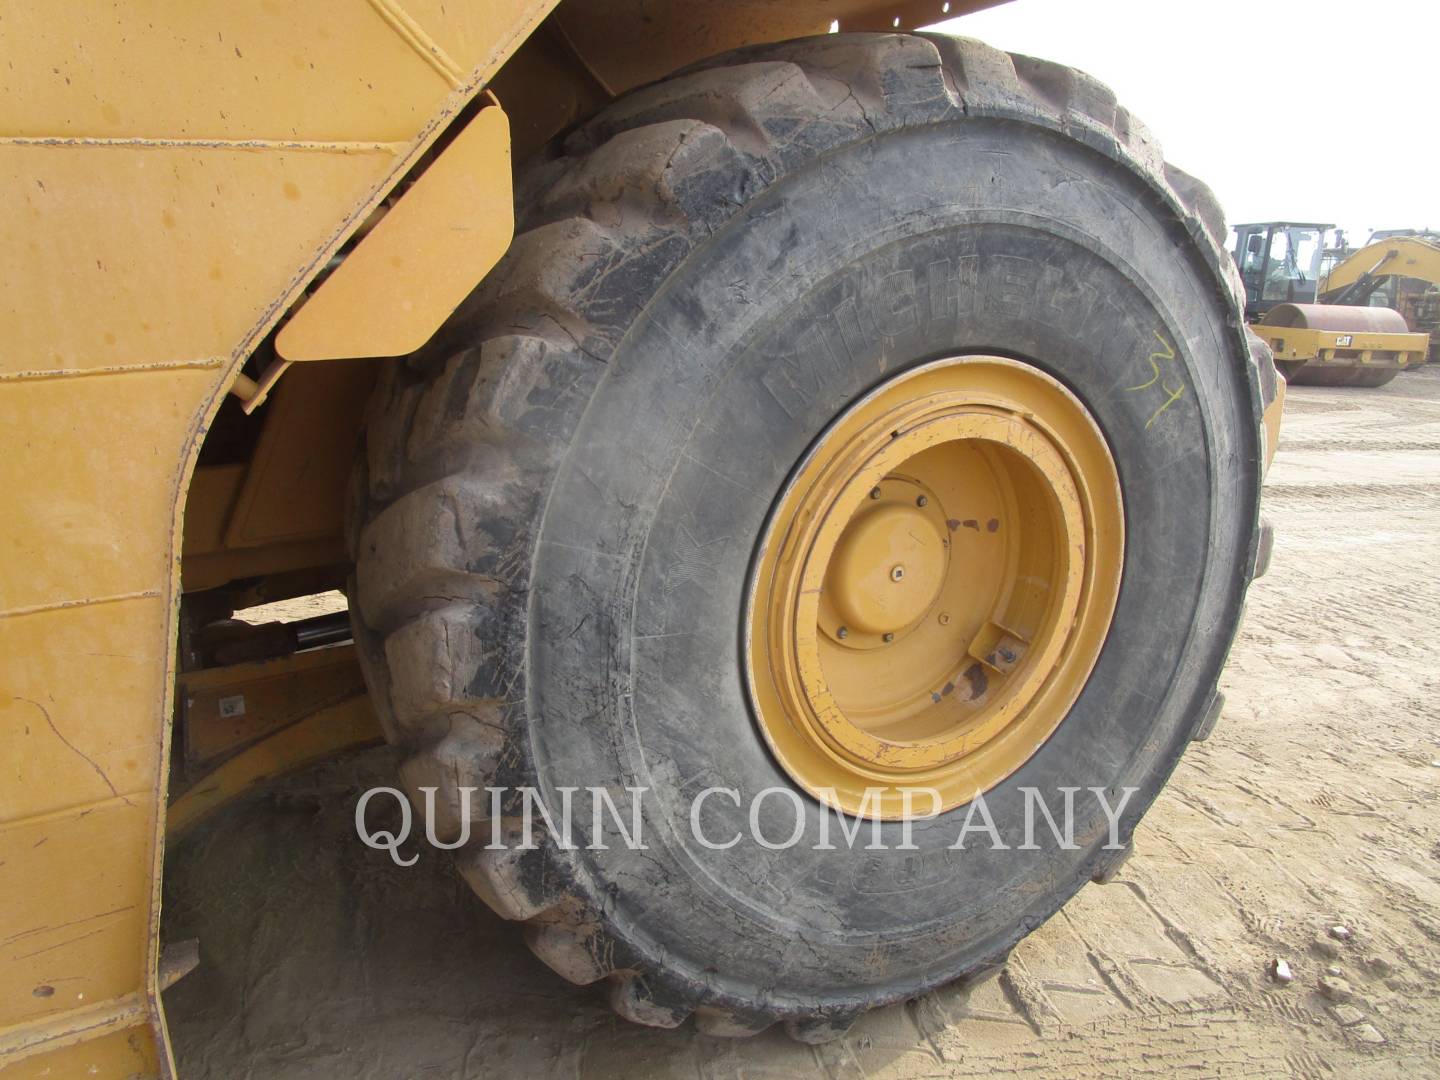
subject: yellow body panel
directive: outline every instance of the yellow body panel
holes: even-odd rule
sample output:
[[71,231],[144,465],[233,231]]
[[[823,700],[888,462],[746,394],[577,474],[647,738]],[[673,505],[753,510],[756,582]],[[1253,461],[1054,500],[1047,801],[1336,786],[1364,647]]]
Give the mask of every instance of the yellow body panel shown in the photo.
[[433,112],[435,89],[447,90],[449,81],[388,24],[383,12],[401,5],[350,0],[263,0],[257,3],[127,3],[110,0],[78,0],[65,4],[7,4],[5,14],[7,40],[25,43],[8,51],[7,94],[0,116],[6,134],[45,138],[125,139],[360,140],[408,141]]
[[344,494],[363,408],[373,385],[377,365],[363,361],[308,365],[290,373],[269,400],[265,425],[249,463],[205,466],[195,470],[186,511],[182,571],[186,591],[196,591],[297,566],[318,567],[345,562],[341,528]]
[[177,798],[169,810],[169,828],[172,833],[183,831],[228,800],[252,787],[256,782],[340,751],[369,743],[379,743],[383,737],[368,697],[359,695],[322,707],[305,718],[226,761],[200,785]]
[[1353,284],[1366,275],[1383,276],[1399,276],[1419,279],[1440,285],[1440,246],[1415,237],[1396,237],[1367,245],[1336,265],[1321,283],[1319,292],[1322,296],[1339,292]]
[[45,144],[0,142],[0,183],[15,196],[0,202],[0,228],[7,250],[21,254],[0,264],[0,320],[6,328],[5,373],[132,368],[142,365],[221,364],[251,334],[296,275],[334,235],[335,221],[393,172],[405,147],[382,142],[329,150],[322,148],[261,150],[190,145]]
[[6,1080],[52,1080],[73,1077],[147,1077],[159,1074],[158,1047],[143,1028],[147,1007],[142,995],[136,994],[98,1009],[81,1010],[61,1017],[56,1022],[27,1029],[7,1059],[10,1063],[0,1070]]
[[1262,417],[1262,430],[1264,445],[1264,472],[1268,474],[1268,469],[1272,465],[1277,451],[1287,388],[1285,378],[1277,378],[1275,398],[1265,407]]
[[[283,729],[328,707],[367,695],[353,645],[336,645],[269,659],[209,668],[182,673],[179,685],[184,707],[189,717],[201,719],[201,723],[187,723],[186,764],[205,765],[230,758],[273,730]],[[381,734],[372,719],[370,727],[376,739]]]
[[7,1021],[25,1023],[60,1011],[81,1010],[137,991],[145,985],[150,887],[145,865],[153,842],[148,830],[156,812],[149,793],[113,796],[95,803],[7,824],[0,832],[0,886],[6,898],[7,922],[20,928],[8,933],[0,960],[0,986],[24,990],[23,995],[7,989]]
[[556,15],[564,34],[584,59],[595,78],[613,93],[656,80],[693,61],[757,41],[771,41],[823,33],[835,22],[838,30],[882,32],[916,28],[1006,2],[1002,0],[787,0],[688,0],[666,3],[653,0],[568,0]]
[[172,1071],[159,1005],[156,940],[183,500],[200,440],[239,367],[341,245],[554,4],[551,0],[488,0],[478,5],[341,0],[127,4],[87,0],[71,5],[0,5],[6,92],[0,105],[0,233],[8,255],[0,268],[0,487],[6,498],[0,534],[0,763],[5,775],[0,824],[0,1070],[9,1075],[168,1075]]
[[[7,519],[0,573],[0,611],[12,614],[32,609],[166,594],[171,554],[154,536],[156,520],[169,523],[180,478],[179,450],[199,427],[204,398],[223,373],[213,362],[205,367],[134,371],[66,378],[0,378],[0,491],[5,491]],[[8,662],[29,663],[29,658],[6,658]]]
[[[159,701],[165,692],[164,675],[167,645],[154,634],[154,627],[167,622],[166,600],[157,595],[41,610],[0,620],[0,731],[6,733],[0,750],[0,820],[10,823],[121,797],[148,801],[162,772],[153,735],[135,724],[133,715],[116,702]],[[27,860],[0,866],[0,895],[14,895],[5,886],[24,884]]]
[[1349,367],[1405,367],[1423,362],[1429,345],[1429,335],[1421,333],[1397,333],[1343,332],[1311,328],[1270,326],[1262,323],[1250,326],[1272,349],[1276,361],[1302,361],[1318,366],[1331,365]]
[[509,247],[514,228],[509,125],[502,110],[491,106],[478,114],[283,328],[276,340],[277,352],[289,361],[409,354],[423,345]]

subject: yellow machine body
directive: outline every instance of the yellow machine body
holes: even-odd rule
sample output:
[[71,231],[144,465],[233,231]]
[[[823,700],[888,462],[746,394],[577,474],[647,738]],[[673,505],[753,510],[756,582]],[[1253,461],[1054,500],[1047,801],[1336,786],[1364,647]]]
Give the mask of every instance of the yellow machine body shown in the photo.
[[1253,331],[1268,344],[1289,380],[1330,385],[1381,386],[1401,370],[1424,362],[1431,343],[1428,332],[1439,323],[1430,312],[1440,313],[1440,296],[1430,296],[1405,316],[1376,303],[1384,298],[1395,308],[1400,290],[1392,289],[1387,297],[1374,295],[1387,282],[1412,281],[1427,274],[1440,279],[1440,249],[1418,238],[1396,237],[1378,242],[1342,259],[1325,274],[1323,267],[1335,253],[1324,248],[1324,236],[1333,226],[1319,223],[1282,221],[1236,224],[1233,255],[1247,292],[1246,315]]
[[1424,362],[1429,342],[1428,334],[1409,332],[1405,321],[1398,312],[1388,308],[1322,304],[1286,304],[1275,305],[1253,329],[1271,348],[1277,362],[1300,362],[1313,367],[1405,368]]
[[1400,312],[1410,331],[1429,335],[1428,359],[1433,362],[1440,358],[1440,247],[1433,233],[1420,236],[1395,236],[1369,244],[1335,265],[1320,286],[1320,295],[1325,302],[1335,304],[1361,304],[1374,302],[1371,298],[1377,295],[1390,307]]
[[[421,345],[502,254],[512,233],[511,162],[617,93],[723,48],[827,30],[911,28],[995,2],[692,0],[515,0],[293,0],[136,4],[82,0],[72,4],[0,3],[6,90],[0,102],[0,231],[7,255],[0,267],[0,488],[5,494],[0,550],[0,1071],[9,1076],[170,1076],[173,1072],[159,995],[163,982],[185,968],[183,955],[162,964],[158,920],[176,689],[215,770],[176,802],[175,822],[186,823],[266,774],[376,735],[348,650],[179,674],[176,627],[182,595],[230,586],[264,599],[263,582],[284,579],[286,595],[326,587],[344,556],[340,524],[344,482],[375,362]],[[231,392],[263,425],[253,450],[240,460],[195,468],[200,447]],[[218,703],[239,696],[251,702],[243,723]]]
[[1335,265],[1320,285],[1319,292],[1322,297],[1337,295],[1367,276],[1374,277],[1395,276],[1419,279],[1440,286],[1440,246],[1419,237],[1394,237],[1367,245]]

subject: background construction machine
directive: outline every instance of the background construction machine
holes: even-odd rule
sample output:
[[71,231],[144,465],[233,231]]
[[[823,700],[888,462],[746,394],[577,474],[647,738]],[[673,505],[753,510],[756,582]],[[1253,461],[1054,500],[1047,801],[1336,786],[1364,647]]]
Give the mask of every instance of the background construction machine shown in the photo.
[[[1246,317],[1272,350],[1277,364],[1290,382],[1312,385],[1380,386],[1389,382],[1401,371],[1426,361],[1437,305],[1434,296],[1399,284],[1440,271],[1440,250],[1420,239],[1390,239],[1338,258],[1326,246],[1326,235],[1333,225],[1310,222],[1269,222],[1235,225],[1233,254],[1246,289]],[[1379,297],[1393,302],[1380,307],[1372,301]],[[1395,309],[1403,302],[1409,315]],[[1376,291],[1389,284],[1388,295]]]
[[[951,847],[977,792],[1004,828],[1028,815],[1023,788],[1128,793],[1117,826],[1124,842],[1190,741],[1206,736],[1221,708],[1216,683],[1250,582],[1268,553],[1257,506],[1282,392],[1266,349],[1244,333],[1221,210],[1205,186],[1166,163],[1146,127],[1085,74],[967,40],[907,32],[986,0],[447,0],[120,4],[4,5],[0,302],[7,346],[0,360],[0,762],[0,1066],[8,1076],[170,1076],[161,989],[197,962],[194,947],[157,940],[164,839],[268,775],[382,737],[395,745],[401,780],[467,880],[561,976],[604,985],[617,1012],[637,1022],[743,1036],[780,1021],[800,1040],[832,1038],[861,1010],[992,969],[1019,937],[1122,856],[1097,805],[1077,814],[1074,844],[1017,856]],[[482,846],[516,827],[516,803],[465,805],[464,788],[644,791],[648,849]],[[837,812],[874,821],[889,850],[691,844],[685,809],[708,787],[737,792],[706,803],[705,833],[728,838],[758,792],[788,792],[808,834]],[[247,609],[340,588],[349,609],[278,626]],[[895,791],[934,789],[942,811],[900,849]]]
[[1321,301],[1327,304],[1381,306],[1400,312],[1410,332],[1429,334],[1428,361],[1435,362],[1440,356],[1440,235],[1426,230],[1390,230],[1373,233],[1366,246],[1350,254],[1331,267],[1321,285]]

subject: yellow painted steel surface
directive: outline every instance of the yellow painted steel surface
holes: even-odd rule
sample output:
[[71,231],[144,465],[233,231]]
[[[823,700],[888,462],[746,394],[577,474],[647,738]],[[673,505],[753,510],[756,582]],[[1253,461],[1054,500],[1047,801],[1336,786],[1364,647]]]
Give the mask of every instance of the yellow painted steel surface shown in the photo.
[[1321,366],[1360,367],[1406,367],[1424,362],[1429,344],[1429,335],[1422,333],[1372,333],[1362,332],[1344,333],[1337,331],[1292,327],[1274,327],[1254,323],[1251,328],[1270,345],[1276,361],[1300,361]]
[[1004,358],[973,356],[932,362],[887,382],[844,414],[822,438],[778,500],[761,546],[746,618],[747,671],[752,698],[768,743],[793,779],[817,798],[856,815],[892,818],[916,812],[903,788],[937,790],[941,806],[919,806],[921,814],[964,804],[1017,770],[1060,724],[1089,676],[1109,628],[1123,562],[1124,524],[1118,474],[1103,436],[1078,399],[1037,368]]
[[1268,470],[1273,463],[1277,451],[1287,388],[1286,380],[1281,377],[1276,379],[1276,391],[1274,399],[1265,407],[1262,417],[1262,433],[1264,441],[1264,461],[1263,472],[1268,474]]
[[192,478],[185,517],[182,576],[187,592],[201,590],[297,566],[316,567],[346,562],[341,532],[344,493],[365,403],[372,389],[378,364],[367,360],[305,365],[289,373],[267,403],[264,426],[249,463],[201,466]]
[[229,799],[253,786],[256,782],[345,749],[382,741],[383,736],[368,697],[359,695],[322,707],[291,726],[243,751],[220,766],[200,785],[178,797],[170,808],[169,830],[174,835],[191,826]]
[[0,99],[0,233],[7,255],[0,265],[0,473],[0,770],[0,1068],[7,1076],[166,1076],[171,1072],[156,981],[158,904],[182,504],[199,441],[240,365],[342,243],[548,11],[552,1],[330,0],[138,4],[84,0],[71,4],[0,3],[0,52],[7,87]]
[[[187,717],[184,764],[188,772],[204,775],[197,786],[204,787],[210,778],[205,770],[277,732],[338,703],[368,697],[353,645],[333,645],[280,656],[188,671],[180,675],[178,692]],[[372,719],[370,729],[377,740],[381,733]],[[172,781],[172,790],[178,789],[181,776]]]
[[1368,245],[1336,265],[1320,285],[1319,295],[1334,294],[1353,284],[1368,273],[1375,276],[1399,276],[1419,279],[1440,285],[1440,246],[1415,237],[1395,237]]
[[1408,332],[1404,318],[1397,311],[1383,307],[1283,303],[1272,307],[1260,322],[1250,328],[1270,346],[1277,361],[1305,363],[1316,366],[1402,368],[1424,362],[1429,343],[1428,334]]
[[276,349],[286,360],[301,361],[367,356],[395,356],[410,353],[423,345],[508,248],[514,232],[509,125],[501,108],[483,109],[283,328],[276,341]]
[[564,34],[584,58],[591,72],[608,91],[617,92],[653,81],[693,61],[757,41],[772,41],[823,33],[835,22],[839,30],[879,32],[913,29],[997,5],[1007,0],[678,0],[567,0],[556,16]]

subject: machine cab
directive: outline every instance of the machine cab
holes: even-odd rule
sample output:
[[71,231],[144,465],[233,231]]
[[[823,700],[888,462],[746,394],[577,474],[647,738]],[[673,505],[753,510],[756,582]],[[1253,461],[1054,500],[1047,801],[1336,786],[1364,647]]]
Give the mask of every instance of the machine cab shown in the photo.
[[1233,226],[1235,241],[1233,253],[1246,289],[1246,318],[1251,321],[1257,320],[1278,303],[1313,303],[1316,298],[1326,233],[1332,225],[1317,223],[1268,222]]

